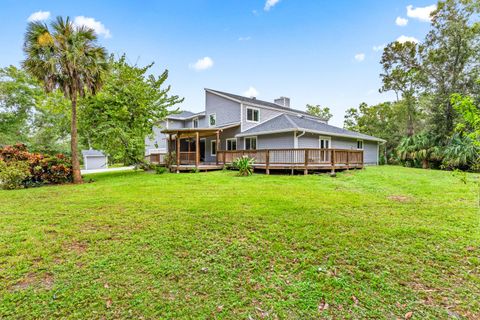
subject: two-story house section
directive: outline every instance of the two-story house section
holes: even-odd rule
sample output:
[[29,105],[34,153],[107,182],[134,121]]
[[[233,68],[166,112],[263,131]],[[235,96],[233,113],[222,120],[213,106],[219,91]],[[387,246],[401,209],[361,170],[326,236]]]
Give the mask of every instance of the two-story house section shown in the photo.
[[[379,158],[379,145],[386,142],[382,139],[337,127],[328,124],[326,120],[311,115],[305,112],[290,107],[290,99],[286,97],[281,97],[270,102],[211,89],[205,89],[205,111],[197,114],[185,111],[179,114],[169,116],[160,128],[155,128],[153,138],[146,138],[146,154],[169,152],[167,137],[162,131],[171,132],[175,129],[191,129],[198,128],[206,132],[208,128],[221,130],[219,137],[207,136],[200,139],[200,161],[213,164],[217,159],[217,150],[225,150],[230,151],[234,150],[322,149],[363,150],[363,164],[372,165],[378,164]],[[188,139],[180,144],[180,150],[195,150],[193,139]],[[175,148],[175,143],[171,143],[169,148]]]

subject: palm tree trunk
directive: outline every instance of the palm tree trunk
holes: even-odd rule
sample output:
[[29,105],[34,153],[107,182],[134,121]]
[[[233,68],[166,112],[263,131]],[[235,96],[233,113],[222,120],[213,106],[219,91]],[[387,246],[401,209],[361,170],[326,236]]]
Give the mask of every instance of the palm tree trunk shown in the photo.
[[73,179],[73,183],[78,184],[83,182],[82,180],[78,155],[78,145],[77,122],[77,94],[73,94],[71,100],[71,109],[72,114],[71,123],[71,147],[72,161]]
[[422,168],[425,169],[429,169],[429,161],[427,159],[423,159],[422,162]]

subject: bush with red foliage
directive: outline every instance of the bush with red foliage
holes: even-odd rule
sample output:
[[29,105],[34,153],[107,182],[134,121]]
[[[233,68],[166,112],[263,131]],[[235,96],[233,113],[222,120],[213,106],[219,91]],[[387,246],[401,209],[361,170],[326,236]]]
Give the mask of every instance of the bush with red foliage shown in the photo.
[[54,156],[44,155],[36,153],[30,153],[25,145],[21,144],[17,144],[12,146],[6,146],[0,149],[0,159],[7,163],[19,161],[28,163],[30,169],[31,177],[26,181],[24,181],[25,186],[28,186],[44,184],[57,184],[71,182],[72,180],[72,171],[70,159],[61,153]]

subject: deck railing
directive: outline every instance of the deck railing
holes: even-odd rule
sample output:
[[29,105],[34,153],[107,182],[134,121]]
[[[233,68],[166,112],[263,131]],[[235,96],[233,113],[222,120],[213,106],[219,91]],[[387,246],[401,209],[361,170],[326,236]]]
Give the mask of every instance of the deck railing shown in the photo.
[[335,149],[323,149],[304,148],[300,149],[273,149],[253,150],[217,151],[219,164],[232,164],[238,157],[247,156],[255,159],[255,165],[265,166],[265,168],[282,166],[285,167],[300,168],[323,167],[336,168],[363,167],[363,150]]

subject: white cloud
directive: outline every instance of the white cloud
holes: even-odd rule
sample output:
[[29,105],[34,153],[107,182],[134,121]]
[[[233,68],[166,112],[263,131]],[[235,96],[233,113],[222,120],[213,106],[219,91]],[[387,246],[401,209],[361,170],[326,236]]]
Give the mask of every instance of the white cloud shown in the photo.
[[258,16],[259,15],[257,10],[252,10],[252,14],[256,16]]
[[84,26],[94,30],[96,34],[102,36],[106,38],[111,38],[111,35],[110,30],[107,29],[100,21],[96,21],[94,18],[82,16],[78,16],[74,18],[74,24],[77,26]]
[[240,37],[239,36],[238,41],[247,41],[251,40],[251,37],[249,36],[245,36],[247,37]]
[[410,42],[419,43],[419,40],[414,37],[412,37],[403,35],[399,37],[395,40],[401,43]]
[[406,26],[408,23],[408,19],[400,17],[397,17],[395,21],[396,25],[399,26]]
[[355,55],[354,58],[356,61],[360,62],[364,60],[365,58],[365,54],[363,53],[359,53]]
[[266,11],[268,11],[276,5],[280,0],[267,0],[265,4],[264,9]]
[[419,7],[415,8],[411,5],[406,6],[407,12],[407,16],[411,18],[417,19],[421,21],[427,22],[431,21],[431,19],[430,14],[437,8],[436,4],[435,4],[424,7]]
[[260,94],[259,93],[253,86],[251,86],[244,92],[244,96],[251,97],[256,97]]
[[383,51],[383,49],[387,46],[384,44],[380,44],[382,45],[374,46],[372,47],[373,51],[377,52],[379,51]]
[[47,20],[50,16],[50,12],[48,11],[39,11],[32,13],[27,20],[28,22],[39,21]]
[[198,60],[194,63],[191,63],[189,66],[190,68],[195,70],[198,71],[202,71],[210,68],[213,67],[214,63],[214,62],[211,58],[207,56]]

